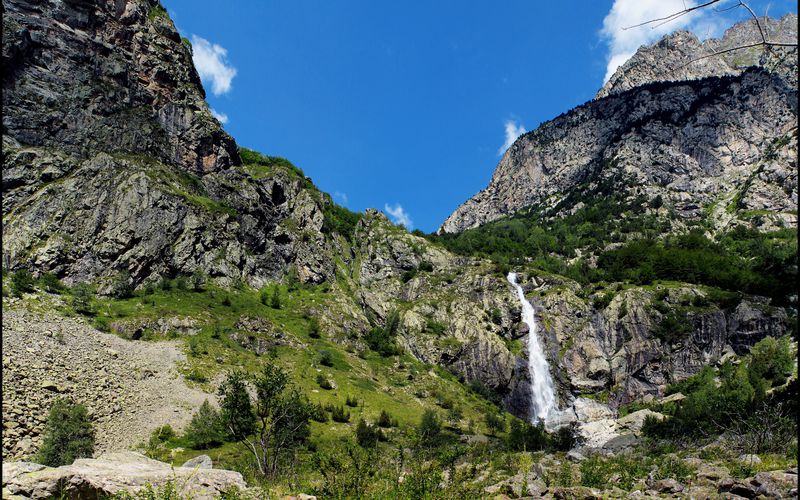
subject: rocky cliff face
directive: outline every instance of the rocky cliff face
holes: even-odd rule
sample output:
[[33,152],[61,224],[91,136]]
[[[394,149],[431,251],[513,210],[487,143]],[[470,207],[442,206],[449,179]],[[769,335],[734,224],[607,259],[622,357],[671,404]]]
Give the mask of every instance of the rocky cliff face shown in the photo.
[[[460,206],[442,225],[438,232],[451,233],[475,227],[528,207],[570,209],[560,204],[571,192],[591,190],[593,184],[611,180],[615,191],[661,199],[683,217],[696,218],[715,205],[725,205],[734,194],[750,190],[749,178],[757,177],[770,185],[747,210],[769,211],[769,227],[796,223],[796,144],[797,96],[796,79],[789,78],[796,70],[796,48],[780,56],[787,64],[735,70],[722,60],[677,75],[697,80],[657,82],[670,73],[671,63],[692,58],[702,48],[690,34],[680,33],[667,38],[655,46],[641,49],[615,76],[599,95],[608,96],[586,103],[518,138],[498,164],[488,187]],[[734,42],[745,28],[730,29],[725,43]],[[795,24],[788,18],[769,24],[775,29]],[[729,224],[731,217],[713,222]]]
[[[700,42],[694,33],[680,31],[668,35],[655,44],[640,48],[635,55],[619,67],[597,94],[596,99],[626,91],[644,84],[662,81],[681,81],[705,78],[711,76],[740,75],[747,67],[760,66],[780,75],[793,87],[797,87],[797,50],[785,47],[771,47],[757,46],[723,52],[732,48],[751,45],[762,40],[756,21],[750,20],[737,24],[726,31],[721,39],[710,39]],[[758,19],[769,41],[779,43],[797,43],[797,14],[788,14],[778,20],[767,17]],[[716,57],[712,54],[724,51]]]
[[122,270],[129,271],[135,283],[201,270],[224,281],[243,279],[255,285],[280,275],[294,262],[303,280],[319,282],[333,271],[317,250],[326,244],[321,234],[324,199],[306,179],[289,169],[275,168],[270,177],[256,176],[242,163],[235,143],[209,112],[190,54],[161,5],[152,1],[42,2],[4,1],[3,66],[3,206],[4,266],[13,269],[21,266],[55,272],[69,283],[106,278]]

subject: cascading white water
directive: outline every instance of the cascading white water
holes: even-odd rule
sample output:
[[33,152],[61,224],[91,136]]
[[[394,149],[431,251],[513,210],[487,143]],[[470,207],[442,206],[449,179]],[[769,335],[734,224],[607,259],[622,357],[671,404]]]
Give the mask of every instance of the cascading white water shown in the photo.
[[522,307],[522,320],[529,326],[528,343],[528,365],[531,382],[531,394],[532,422],[535,423],[539,420],[543,420],[546,426],[559,414],[556,404],[554,387],[547,360],[538,339],[534,308],[526,299],[522,288],[516,281],[517,277],[516,273],[510,272],[507,277],[508,281],[515,287],[517,295]]

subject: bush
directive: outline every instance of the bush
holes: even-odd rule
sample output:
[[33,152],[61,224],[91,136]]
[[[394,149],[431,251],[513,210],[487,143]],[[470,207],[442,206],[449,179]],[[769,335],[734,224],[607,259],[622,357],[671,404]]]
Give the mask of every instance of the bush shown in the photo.
[[280,290],[278,286],[274,286],[272,292],[270,299],[270,307],[274,309],[280,309],[281,305]]
[[320,364],[324,366],[331,367],[334,365],[333,356],[330,351],[326,350],[322,350],[321,352],[320,350]]
[[190,278],[190,281],[193,291],[198,292],[203,291],[207,282],[207,277],[204,272],[197,268],[192,274]]
[[309,321],[309,337],[315,339],[320,338],[320,327],[318,319],[313,316]]
[[418,265],[418,270],[422,272],[432,272],[434,269],[433,264],[427,261],[423,261]]
[[394,340],[397,334],[400,326],[400,319],[398,311],[395,310],[388,315],[383,328],[377,327],[371,329],[365,337],[365,341],[372,350],[384,356],[390,356],[400,353]]
[[350,418],[350,412],[345,410],[344,406],[333,406],[331,410],[331,416],[334,422],[344,423],[349,422]]
[[64,286],[54,273],[50,272],[45,272],[47,273],[43,273],[39,280],[41,285],[44,290],[50,293],[59,293],[64,290]]
[[156,452],[166,442],[176,437],[176,433],[169,424],[153,429],[148,441],[146,454],[152,458],[156,458]]
[[439,436],[441,431],[441,424],[435,412],[430,409],[426,409],[423,413],[417,429],[420,440],[420,444],[424,446],[430,446],[434,444]]
[[310,406],[311,410],[311,416],[310,414],[311,419],[315,421],[320,423],[324,423],[328,422],[328,416],[327,412],[320,402]]
[[186,291],[188,288],[188,278],[182,275],[175,278],[174,283],[175,289],[179,290],[180,291]]
[[95,435],[85,407],[63,398],[59,398],[54,401],[49,413],[44,431],[44,439],[36,461],[41,464],[53,467],[71,464],[75,459],[91,457],[94,451]]
[[32,275],[27,269],[21,269],[12,274],[10,286],[12,294],[20,298],[24,293],[28,293],[34,291],[34,280]]
[[492,436],[499,432],[503,432],[505,429],[505,420],[501,414],[498,414],[493,411],[489,411],[484,416],[487,427]]
[[186,432],[185,436],[193,449],[204,449],[220,445],[223,442],[224,432],[219,412],[210,405],[207,398],[192,418]]
[[771,337],[766,337],[754,345],[750,351],[750,359],[748,365],[748,377],[751,384],[754,388],[762,386],[761,379],[766,382],[765,390],[773,386],[783,384],[792,371],[795,356],[792,351],[791,342],[787,335],[778,340]]
[[376,426],[369,424],[362,418],[359,421],[356,427],[355,431],[357,443],[364,448],[372,448],[376,447],[378,441],[385,440],[385,437],[380,429]]
[[389,413],[384,410],[382,410],[377,421],[378,426],[383,428],[387,428],[398,425],[392,418]]
[[401,276],[401,280],[405,283],[406,283],[412,279],[417,275],[417,269],[412,269],[404,272]]
[[516,418],[512,418],[506,442],[508,448],[513,451],[537,451],[545,449],[548,445],[548,436],[541,421],[535,426],[529,423]]
[[231,439],[239,441],[244,439],[255,431],[256,419],[246,387],[246,376],[240,372],[230,372],[219,388],[219,394],[222,399],[220,405],[220,417]]
[[327,377],[325,377],[322,373],[318,373],[316,377],[316,381],[317,383],[322,389],[329,390],[333,388],[330,382]]
[[72,298],[70,302],[74,310],[80,314],[91,315],[93,311],[92,303],[94,295],[91,287],[85,283],[79,283],[71,289]]
[[358,405],[358,399],[354,396],[352,397],[348,395],[346,398],[346,402],[345,404],[350,407],[357,407]]
[[133,287],[130,274],[126,271],[121,271],[113,278],[111,286],[111,295],[116,298],[121,299],[130,298],[133,294]]

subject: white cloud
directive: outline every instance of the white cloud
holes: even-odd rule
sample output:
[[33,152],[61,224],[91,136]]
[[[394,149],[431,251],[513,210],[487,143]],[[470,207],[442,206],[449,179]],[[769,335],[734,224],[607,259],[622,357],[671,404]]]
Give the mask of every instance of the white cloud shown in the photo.
[[397,224],[401,224],[408,229],[413,229],[413,223],[409,215],[401,205],[398,203],[393,207],[388,204],[385,204],[384,209],[389,214],[391,218],[393,223]]
[[340,200],[343,205],[344,205],[348,204],[349,200],[348,196],[346,193],[337,191],[335,192],[334,193],[334,198]]
[[227,60],[227,50],[221,46],[210,42],[196,35],[192,35],[191,43],[192,41],[193,61],[201,78],[205,82],[211,81],[211,89],[214,95],[220,95],[230,92],[232,80],[238,72],[234,67],[230,66]]
[[607,82],[619,66],[629,59],[640,46],[654,42],[666,34],[681,29],[687,29],[694,32],[702,39],[720,34],[724,23],[717,19],[711,19],[707,13],[716,13],[711,9],[699,9],[676,19],[665,23],[657,22],[634,28],[631,27],[643,22],[665,17],[697,5],[695,0],[616,0],[604,20],[600,35],[608,43],[607,69],[603,82]]
[[505,142],[497,151],[498,156],[503,155],[508,148],[512,145],[517,138],[526,132],[524,125],[520,123],[519,124],[514,120],[509,119],[504,123],[505,131]]
[[227,124],[229,119],[227,115],[224,113],[218,112],[214,109],[213,108],[209,108],[211,114],[222,124]]

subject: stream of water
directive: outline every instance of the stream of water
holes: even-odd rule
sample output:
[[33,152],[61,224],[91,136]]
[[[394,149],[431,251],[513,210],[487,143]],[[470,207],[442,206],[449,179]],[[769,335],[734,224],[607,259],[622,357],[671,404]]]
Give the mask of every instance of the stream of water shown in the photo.
[[556,403],[554,386],[548,363],[538,338],[534,307],[526,299],[522,288],[517,282],[517,274],[512,272],[507,275],[508,280],[515,288],[522,307],[522,320],[529,326],[528,343],[528,366],[531,383],[531,420],[533,424],[542,419],[546,425],[553,419],[557,417],[558,411]]

